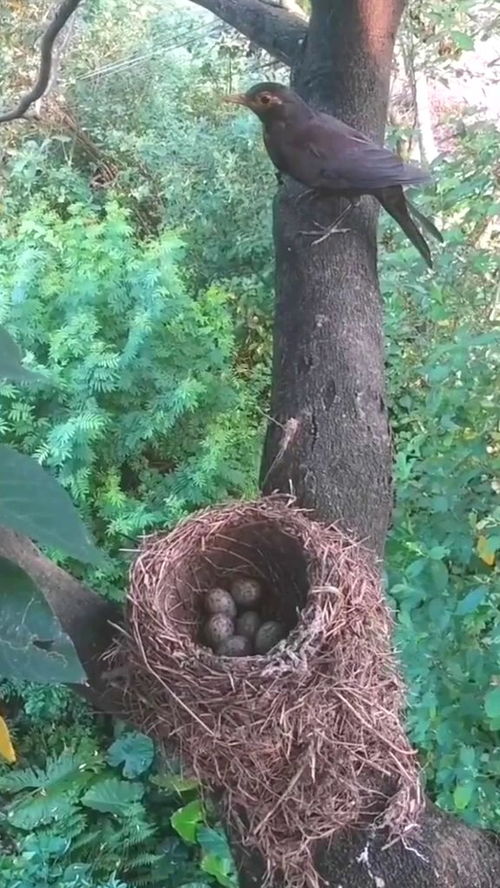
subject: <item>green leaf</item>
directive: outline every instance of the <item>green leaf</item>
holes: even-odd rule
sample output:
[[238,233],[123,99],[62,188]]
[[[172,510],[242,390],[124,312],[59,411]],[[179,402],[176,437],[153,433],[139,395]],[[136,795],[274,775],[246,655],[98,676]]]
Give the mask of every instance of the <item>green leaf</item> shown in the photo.
[[472,768],[475,763],[476,755],[475,751],[473,747],[463,746],[460,751],[460,761],[463,766],[468,768]]
[[40,544],[57,549],[84,562],[101,563],[104,557],[95,547],[68,494],[54,478],[29,456],[19,453],[9,445],[0,445],[0,524],[8,527],[35,540]]
[[435,546],[429,550],[428,554],[430,559],[436,560],[440,560],[444,558],[448,555],[448,549],[443,546]]
[[472,797],[474,787],[472,782],[468,782],[457,785],[453,794],[454,803],[457,810],[462,811],[467,807]]
[[8,821],[19,829],[30,830],[42,825],[54,822],[63,822],[77,811],[77,800],[92,777],[90,763],[85,761],[71,753],[66,752],[55,759],[49,759],[44,769],[36,768],[13,771],[5,775],[2,782],[2,792],[18,792],[28,789],[34,790],[11,804],[7,810]]
[[59,795],[55,798],[53,793],[42,794],[40,793],[12,805],[7,811],[8,823],[20,829],[30,831],[40,826],[54,822],[61,822],[74,814],[77,809],[75,800],[70,797]]
[[181,794],[187,792],[191,792],[199,788],[199,782],[194,778],[183,777],[181,774],[167,773],[165,774],[155,775],[150,778],[150,782],[167,792]]
[[197,840],[204,852],[201,863],[201,869],[216,878],[219,883],[227,888],[237,888],[237,881],[234,863],[230,848],[225,833],[222,828],[212,828],[203,826],[198,829]]
[[204,822],[204,814],[201,801],[197,799],[180,808],[172,814],[170,819],[172,826],[181,837],[188,843],[195,843],[197,840],[197,832],[199,825]]
[[205,853],[209,853],[232,860],[232,856],[226,835],[222,828],[215,829],[210,827],[203,826],[198,829],[197,836],[197,840]]
[[106,755],[106,759],[110,765],[116,767],[123,763],[124,764],[123,773],[125,777],[133,779],[141,774],[149,768],[152,763],[154,755],[154,745],[152,739],[141,733],[132,732],[121,735],[110,747]]
[[463,32],[452,30],[451,32],[451,36],[453,40],[457,47],[464,51],[473,50],[474,48],[474,39],[469,35]]
[[485,696],[484,701],[485,710],[487,715],[490,719],[500,719],[500,687],[495,687],[488,691]]
[[468,615],[474,612],[477,608],[484,600],[488,592],[487,586],[479,586],[468,593],[458,604],[456,610],[457,615],[462,616]]
[[0,379],[7,379],[13,382],[34,382],[42,380],[42,376],[34,372],[28,370],[21,364],[21,352],[18,346],[4,327],[0,327]]
[[68,781],[74,783],[75,779],[83,775],[88,769],[87,763],[71,752],[64,752],[58,758],[48,758],[45,768],[34,767],[23,769],[14,769],[0,776],[0,792],[9,793],[17,793],[27,789],[42,789],[46,795],[49,789]]
[[144,786],[140,783],[132,783],[113,777],[101,780],[90,788],[81,799],[81,803],[94,810],[126,818],[130,813],[130,808],[133,803],[138,802],[142,799],[144,792]]
[[59,622],[42,594],[29,577],[17,565],[0,557],[0,675],[7,678],[50,683],[85,683],[86,675],[79,661],[72,641],[62,629]]
[[213,854],[208,854],[203,856],[200,865],[202,870],[216,879],[218,883],[226,888],[238,888],[238,883],[236,875],[232,869],[232,861]]
[[427,373],[427,377],[430,383],[438,383],[442,382],[447,378],[449,374],[451,369],[449,364],[444,364],[442,365],[437,365],[428,369]]

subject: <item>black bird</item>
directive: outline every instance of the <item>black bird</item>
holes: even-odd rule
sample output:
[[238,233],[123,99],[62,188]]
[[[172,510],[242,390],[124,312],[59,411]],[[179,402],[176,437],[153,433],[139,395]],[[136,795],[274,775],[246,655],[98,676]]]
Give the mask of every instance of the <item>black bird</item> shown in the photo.
[[397,222],[428,264],[432,268],[430,249],[409,213],[434,237],[442,242],[442,236],[431,220],[424,216],[404,195],[403,186],[427,183],[432,179],[426,172],[414,166],[406,164],[394,153],[378,145],[361,133],[328,114],[314,110],[296,92],[278,83],[266,82],[255,85],[245,93],[225,97],[226,101],[247,106],[262,120],[264,142],[269,156],[278,170],[307,186],[308,190],[323,196],[332,195],[346,197],[350,204],[318,240],[319,242],[338,229],[338,225],[363,194],[373,195]]

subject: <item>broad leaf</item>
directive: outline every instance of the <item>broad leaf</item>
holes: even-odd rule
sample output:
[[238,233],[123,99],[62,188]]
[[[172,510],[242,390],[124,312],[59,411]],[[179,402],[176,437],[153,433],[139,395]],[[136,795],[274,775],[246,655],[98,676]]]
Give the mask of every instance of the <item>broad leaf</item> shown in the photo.
[[500,718],[500,685],[486,692],[485,699],[485,710],[487,715],[490,719],[499,720]]
[[216,879],[218,883],[226,888],[238,888],[238,881],[235,873],[232,867],[232,861],[226,858],[222,858],[214,854],[207,854],[202,857],[200,864],[202,870]]
[[457,785],[453,794],[454,803],[456,808],[461,811],[467,807],[472,797],[474,787],[472,782],[468,782]]
[[198,829],[197,836],[197,840],[205,853],[210,853],[214,855],[232,860],[232,856],[225,832],[221,828],[217,829],[203,826]]
[[0,557],[0,676],[37,682],[60,683],[84,683],[87,677],[79,661],[72,641],[63,630],[44,597],[28,576],[17,565]]
[[227,838],[221,827],[216,829],[202,826],[198,829],[197,840],[204,852],[201,863],[202,870],[216,878],[219,883],[227,888],[237,888],[237,881],[234,863]]
[[24,830],[30,831],[40,826],[54,822],[61,822],[74,814],[77,809],[76,799],[69,796],[65,797],[59,794],[56,798],[53,793],[44,793],[40,792],[10,806],[7,810],[8,821],[11,825]]
[[149,768],[152,763],[154,755],[154,745],[152,739],[143,734],[139,733],[127,733],[120,736],[110,747],[107,753],[106,758],[109,764],[113,766],[118,766],[123,763],[123,773],[125,777],[133,779],[141,774]]
[[123,817],[128,817],[132,804],[141,800],[144,793],[144,786],[139,783],[132,783],[112,777],[100,781],[91,787],[81,799],[82,803],[88,807],[101,812]]
[[170,773],[155,775],[150,778],[151,783],[167,792],[180,794],[196,790],[199,786],[199,782],[194,778],[184,777],[180,774]]
[[18,793],[28,789],[33,790],[13,802],[7,809],[8,822],[21,829],[30,831],[42,825],[54,822],[62,822],[77,812],[77,805],[79,797],[93,775],[87,763],[71,753],[66,752],[56,759],[49,759],[45,769],[37,768],[13,771],[2,779],[1,791]]
[[0,327],[0,379],[7,379],[13,382],[35,382],[43,379],[40,375],[26,369],[21,362],[21,352],[18,346],[4,327]]
[[13,746],[8,727],[4,719],[0,715],[0,757],[2,758],[10,764],[16,763],[16,754]]
[[[56,758],[48,758],[44,768],[34,766],[30,768],[20,769],[14,769],[0,776],[0,793],[17,793],[30,789],[41,789],[46,794],[52,788],[68,784],[72,786],[79,785],[83,786],[89,778],[90,763],[71,752],[66,751]],[[94,766],[94,759],[90,762]]]
[[468,593],[458,604],[456,610],[457,615],[464,616],[473,613],[484,600],[488,593],[488,588],[485,586],[480,586],[468,592]]
[[469,51],[474,49],[474,41],[473,37],[466,33],[455,30],[451,30],[451,36],[456,45],[463,51]]
[[195,843],[197,839],[197,832],[199,825],[203,823],[204,819],[204,815],[201,801],[197,799],[191,802],[174,812],[171,817],[171,824],[184,841],[191,843]]
[[85,562],[99,563],[103,557],[95,547],[69,496],[59,483],[31,457],[19,453],[9,445],[0,445],[0,524],[8,527],[35,540],[42,545],[54,548]]

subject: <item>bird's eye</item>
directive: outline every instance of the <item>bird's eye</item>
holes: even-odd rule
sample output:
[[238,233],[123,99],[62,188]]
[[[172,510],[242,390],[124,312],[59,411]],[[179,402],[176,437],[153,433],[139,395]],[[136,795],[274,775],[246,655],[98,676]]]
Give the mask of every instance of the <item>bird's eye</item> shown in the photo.
[[269,104],[271,100],[271,97],[267,94],[263,94],[260,98],[260,102],[263,104]]

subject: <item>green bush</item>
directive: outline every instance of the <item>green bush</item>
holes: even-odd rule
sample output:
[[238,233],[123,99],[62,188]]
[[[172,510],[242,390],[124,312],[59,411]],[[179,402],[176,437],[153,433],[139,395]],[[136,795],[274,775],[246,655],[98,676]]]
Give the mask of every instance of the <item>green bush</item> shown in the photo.
[[500,827],[499,784],[500,695],[497,688],[500,647],[500,585],[495,553],[500,549],[500,510],[498,506],[499,435],[498,382],[500,329],[495,311],[495,285],[499,264],[492,238],[493,213],[498,206],[493,169],[496,136],[487,127],[464,138],[452,161],[438,165],[435,205],[447,220],[446,245],[436,262],[436,274],[422,273],[404,245],[386,256],[382,278],[386,309],[387,354],[396,454],[397,507],[387,553],[389,592],[397,612],[399,643],[409,685],[409,725],[412,738],[422,755],[432,795],[442,807],[457,813],[470,823],[496,828]]
[[[216,285],[193,295],[184,280],[181,265],[183,252],[180,240],[168,231],[144,244],[136,240],[126,210],[110,195],[99,204],[92,200],[79,174],[66,169],[54,182],[42,169],[52,161],[49,144],[28,147],[17,156],[3,204],[7,210],[0,223],[0,319],[27,354],[28,363],[46,377],[40,385],[27,389],[5,383],[0,385],[1,439],[35,456],[54,471],[70,493],[100,543],[114,555],[125,540],[155,526],[170,526],[191,510],[225,498],[254,492],[262,422],[256,410],[257,391],[243,381],[235,365],[235,324],[228,295]],[[29,201],[18,203],[23,187],[29,194]],[[33,182],[28,190],[27,167]]]
[[41,764],[0,774],[0,791],[4,800],[0,825],[0,842],[5,853],[0,857],[0,878],[4,888],[45,888],[51,884],[60,888],[116,888],[157,884],[169,888],[195,883],[206,888],[219,884],[227,888],[236,888],[234,865],[223,831],[197,797],[197,787],[174,770],[159,772],[154,759],[154,745],[148,737],[134,732],[121,731],[112,744],[97,745],[89,738],[48,757]]

